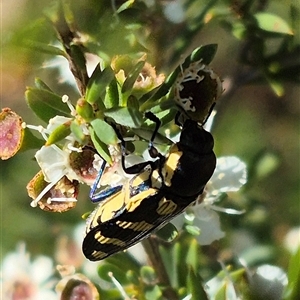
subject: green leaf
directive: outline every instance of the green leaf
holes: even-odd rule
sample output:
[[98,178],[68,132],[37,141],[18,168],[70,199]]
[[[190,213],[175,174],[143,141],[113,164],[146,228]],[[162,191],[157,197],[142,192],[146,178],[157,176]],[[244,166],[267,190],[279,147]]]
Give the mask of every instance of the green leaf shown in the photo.
[[117,123],[121,125],[126,126],[133,128],[136,128],[140,127],[143,122],[143,117],[141,113],[136,109],[132,107],[119,107],[115,108],[109,109],[103,112],[105,116],[110,117]]
[[203,300],[207,299],[208,300],[208,297],[203,287],[203,281],[201,277],[196,273],[192,267],[190,267],[189,270],[187,280],[187,285],[189,293],[192,295],[191,299],[194,300]]
[[[140,137],[145,140],[148,141],[150,140],[153,134],[153,129],[145,128],[135,128],[131,130]],[[155,137],[154,142],[156,144],[167,145],[171,145],[172,143],[172,141],[167,138],[163,135],[159,133],[157,133]]]
[[99,65],[101,64],[98,64],[89,80],[87,87],[86,92],[85,98],[88,103],[92,104],[92,105],[96,103],[99,105],[99,109],[104,109],[105,107],[102,101],[103,101],[104,97],[106,93],[106,89],[114,78],[114,74],[113,70],[109,67],[105,68],[102,72]]
[[191,225],[187,225],[186,224],[185,229],[189,234],[196,236],[200,235],[200,233],[201,229],[197,226]]
[[30,40],[25,40],[27,41],[22,41],[22,45],[31,49],[48,54],[53,55],[59,55],[65,57],[67,57],[66,53],[64,51],[57,47],[39,42]]
[[126,276],[129,282],[137,286],[141,285],[140,284],[140,278],[138,274],[132,270],[130,270],[126,272]]
[[220,288],[218,290],[215,296],[215,299],[218,300],[227,300],[227,284],[226,282],[222,282],[222,284]]
[[186,58],[184,62],[175,69],[173,73],[172,72],[166,80],[165,83],[170,87],[173,85],[178,75],[181,71],[183,69],[184,69],[188,68],[191,63],[202,60],[201,61],[202,63],[208,66],[213,59],[216,53],[218,46],[217,44],[211,44],[207,45],[201,46],[193,50],[193,52]]
[[164,263],[165,268],[168,274],[169,279],[172,287],[174,287],[174,288],[179,286],[178,281],[177,263],[177,259],[178,248],[180,247],[180,243],[176,243],[171,246],[173,247],[165,247],[161,245],[159,248],[162,259]]
[[106,90],[106,94],[104,100],[104,104],[107,109],[109,109],[120,105],[123,103],[120,103],[121,101],[119,94],[119,89],[120,89],[117,81],[115,77],[114,77],[110,84],[108,86]]
[[190,63],[195,62],[201,60],[202,63],[208,65],[213,59],[216,53],[218,45],[216,44],[210,44],[202,46],[197,48],[186,58],[184,62],[180,65],[169,75],[165,81],[159,88],[154,95],[151,96],[141,107],[141,111],[145,111],[150,109],[153,105],[154,101],[155,102],[167,94],[175,82],[180,72],[184,69],[188,67]]
[[54,144],[60,141],[69,135],[70,135],[71,131],[70,127],[71,123],[71,120],[67,122],[58,126],[53,130],[49,136],[47,141],[46,144],[48,146],[52,144]]
[[288,273],[288,284],[285,289],[283,299],[288,300],[295,300],[299,299],[300,293],[300,247],[298,247],[298,249],[295,254],[291,257],[289,264]]
[[121,92],[124,93],[132,90],[134,84],[139,75],[145,64],[145,61],[139,61],[133,68],[129,73],[124,83],[123,84]]
[[199,245],[196,239],[192,239],[189,245],[189,247],[186,258],[186,264],[192,267],[193,270],[197,270],[198,269],[199,259]]
[[113,127],[103,120],[101,119],[95,119],[90,123],[99,139],[103,142],[108,145],[110,144],[113,145],[117,143],[118,139],[114,129],[113,128]]
[[71,131],[75,136],[77,140],[78,141],[82,143],[83,144],[86,138],[86,135],[83,133],[82,128],[78,123],[77,120],[73,120],[71,123],[70,127]]
[[86,72],[86,59],[85,57],[81,46],[74,44],[73,43],[70,47],[71,54],[72,58],[73,59],[75,64],[76,64],[77,68],[80,68],[82,72]]
[[118,14],[123,11],[129,8],[134,4],[135,0],[129,0],[125,2],[117,9],[116,13],[118,13]]
[[178,236],[178,232],[177,228],[171,223],[168,223],[154,234],[163,240],[167,242],[171,242]]
[[33,134],[32,134],[31,130],[26,127],[24,130],[24,136],[23,138],[21,147],[19,151],[25,151],[31,149],[38,149],[42,147],[45,143],[45,140],[40,139],[38,138]]
[[293,31],[292,30],[285,20],[284,20],[280,17],[276,15],[268,13],[258,13],[254,15],[254,16],[258,24],[258,27],[263,30],[266,31],[280,34],[293,35]]
[[125,271],[121,264],[120,265],[119,267],[116,266],[106,262],[98,267],[98,274],[100,278],[106,281],[111,282],[112,282],[112,280],[111,276],[109,276],[112,272],[112,275],[122,284],[128,284],[128,281],[126,277]]
[[102,158],[104,160],[109,164],[112,164],[112,160],[109,152],[108,147],[105,143],[100,140],[94,130],[93,127],[89,127],[90,135],[93,143],[98,153]]
[[189,237],[186,241],[183,235],[182,234],[176,243],[174,249],[176,249],[176,251],[174,251],[174,255],[177,269],[176,270],[177,276],[178,286],[186,286],[187,284],[187,278],[186,274],[188,273],[188,267],[186,263],[186,256],[188,252],[189,247],[189,243],[191,240]]
[[60,96],[49,91],[50,90],[45,90],[28,87],[25,93],[25,97],[26,101],[29,106],[38,117],[42,120],[48,123],[49,119],[50,119],[58,115],[70,117],[70,112],[68,106],[62,102],[62,100]]
[[123,268],[126,270],[131,270],[135,272],[137,274],[139,274],[140,268],[140,264],[136,261],[134,257],[132,256],[127,252],[119,252],[114,255],[109,257],[104,260],[119,267],[121,261],[122,265],[122,269]]
[[35,86],[39,89],[44,90],[48,90],[48,91],[53,93],[53,91],[49,88],[47,84],[43,82],[40,78],[36,77],[35,80]]
[[198,47],[191,53],[190,58],[191,62],[195,62],[201,60],[202,63],[206,65],[209,65],[213,59],[217,51],[218,45],[216,44],[209,44],[207,45]]
[[162,294],[163,296],[161,288],[157,285],[156,285],[152,287],[148,287],[145,292],[145,296],[146,300],[158,300],[162,299]]

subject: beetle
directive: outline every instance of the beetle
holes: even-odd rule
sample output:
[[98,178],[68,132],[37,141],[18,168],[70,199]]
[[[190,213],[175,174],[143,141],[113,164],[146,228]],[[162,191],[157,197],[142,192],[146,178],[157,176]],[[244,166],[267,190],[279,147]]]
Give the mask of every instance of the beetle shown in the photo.
[[182,212],[201,195],[206,184],[214,172],[216,164],[216,159],[213,149],[214,141],[212,135],[194,120],[188,119],[183,123],[179,142],[171,146],[167,154],[163,155],[154,147],[153,142],[160,126],[160,121],[152,112],[148,112],[144,115],[156,124],[155,129],[149,143],[149,154],[156,160],[144,162],[130,167],[125,167],[125,142],[121,135],[116,131],[121,142],[122,156],[122,166],[125,172],[136,175],[124,185],[109,188],[95,195],[96,188],[101,178],[105,166],[104,162],[90,193],[93,202],[100,201],[100,203],[87,219],[86,235],[83,242],[82,249],[85,256],[90,260],[95,261],[103,259],[115,253],[126,249],[144,239]]

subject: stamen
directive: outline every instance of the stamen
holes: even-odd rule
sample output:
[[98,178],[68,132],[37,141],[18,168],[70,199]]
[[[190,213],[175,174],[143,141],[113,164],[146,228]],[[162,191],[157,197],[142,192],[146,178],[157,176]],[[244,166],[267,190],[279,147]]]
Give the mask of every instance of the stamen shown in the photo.
[[43,126],[39,125],[38,126],[34,125],[25,124],[27,128],[38,131],[47,142],[48,138],[46,134],[47,131]]
[[70,101],[68,96],[67,95],[63,95],[62,98],[62,102],[67,104],[71,112],[71,113],[72,116],[76,116],[77,114],[77,113],[74,107]]
[[224,208],[213,205],[210,205],[210,208],[216,211],[223,212],[228,214],[239,215],[243,214],[247,211],[245,209],[241,210],[237,210],[229,208]]
[[109,271],[108,276],[111,277],[112,281],[120,292],[122,296],[124,299],[125,300],[130,300],[129,296],[126,293],[123,287],[122,286],[113,275],[113,274],[114,273],[110,272]]
[[[55,198],[48,198],[50,199],[50,203],[49,204],[54,201],[57,202],[77,202],[77,199],[73,197],[59,197]],[[48,200],[47,201],[48,203]]]
[[37,197],[37,198],[33,200],[30,204],[32,207],[37,207],[38,203],[49,190],[55,186],[58,181],[65,175],[63,174],[62,174],[56,179],[55,179],[47,185]]

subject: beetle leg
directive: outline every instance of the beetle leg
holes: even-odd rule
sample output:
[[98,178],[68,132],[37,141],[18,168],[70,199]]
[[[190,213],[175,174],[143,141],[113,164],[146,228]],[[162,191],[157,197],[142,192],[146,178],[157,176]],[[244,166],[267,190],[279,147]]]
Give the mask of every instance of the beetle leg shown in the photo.
[[164,156],[155,148],[153,144],[155,139],[156,134],[157,135],[161,122],[152,112],[149,111],[145,113],[145,115],[146,117],[155,123],[155,128],[153,132],[152,136],[149,142],[148,149],[149,153],[152,158],[155,158],[164,159]]
[[118,138],[121,142],[121,151],[122,155],[121,162],[123,170],[128,174],[137,174],[143,171],[145,167],[149,165],[153,168],[155,167],[155,162],[151,161],[148,161],[136,164],[129,167],[127,167],[125,166],[126,148],[125,141],[119,130],[118,130],[116,126],[111,124],[113,127],[116,133]]
[[119,185],[114,187],[110,187],[103,190],[97,193],[96,192],[98,185],[100,181],[106,165],[106,161],[103,161],[103,162],[100,169],[96,179],[95,180],[91,188],[89,195],[90,198],[93,203],[100,202],[104,200],[108,197],[118,192],[122,189],[122,185]]

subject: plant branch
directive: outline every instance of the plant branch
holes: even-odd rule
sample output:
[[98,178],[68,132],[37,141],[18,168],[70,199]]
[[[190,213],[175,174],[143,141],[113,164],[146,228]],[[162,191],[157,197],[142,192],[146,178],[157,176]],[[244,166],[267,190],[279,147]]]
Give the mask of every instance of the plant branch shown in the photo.
[[69,67],[76,81],[77,86],[82,97],[85,93],[87,85],[89,78],[87,74],[86,66],[86,62],[82,45],[75,41],[79,38],[79,37],[75,30],[72,30],[66,21],[62,5],[61,5],[58,12],[58,16],[57,21],[53,22],[59,38],[61,41],[66,53],[67,58],[69,63]]
[[177,294],[175,290],[173,289],[169,280],[169,277],[166,270],[161,256],[159,250],[157,239],[153,237],[149,237],[149,238],[143,241],[142,243],[145,250],[147,254],[149,260],[156,273],[160,285],[164,286],[163,294],[166,299],[171,300],[177,300],[179,299]]

